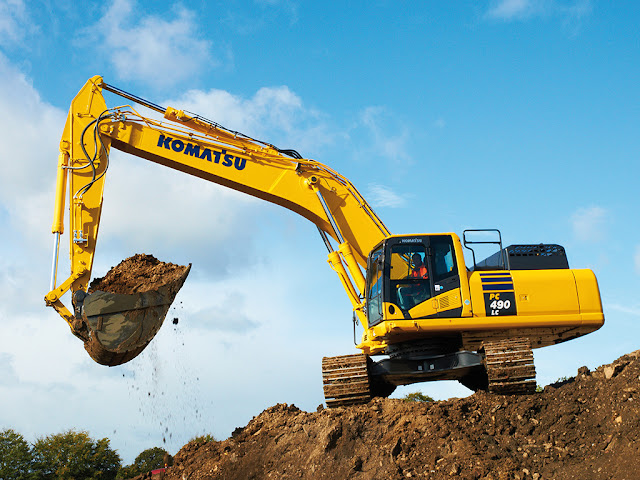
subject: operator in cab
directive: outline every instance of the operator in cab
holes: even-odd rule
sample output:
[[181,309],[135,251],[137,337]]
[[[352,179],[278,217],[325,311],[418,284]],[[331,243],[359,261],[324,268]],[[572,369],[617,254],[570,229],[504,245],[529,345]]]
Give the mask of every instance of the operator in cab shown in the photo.
[[412,261],[413,267],[410,276],[413,278],[420,278],[424,279],[428,278],[427,268],[421,257],[419,253],[414,253],[412,257]]

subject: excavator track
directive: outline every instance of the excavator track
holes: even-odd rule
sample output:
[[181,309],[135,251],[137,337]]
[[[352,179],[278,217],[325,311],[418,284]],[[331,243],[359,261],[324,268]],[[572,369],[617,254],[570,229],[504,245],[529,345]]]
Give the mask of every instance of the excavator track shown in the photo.
[[353,405],[365,404],[371,400],[371,387],[368,369],[368,360],[366,355],[362,354],[355,354],[333,357],[324,357],[322,360],[322,366],[323,386],[326,404],[329,408]]
[[484,342],[485,362],[489,383],[488,388],[491,393],[502,394],[530,394],[535,392],[536,387],[534,359],[530,341],[524,338]]

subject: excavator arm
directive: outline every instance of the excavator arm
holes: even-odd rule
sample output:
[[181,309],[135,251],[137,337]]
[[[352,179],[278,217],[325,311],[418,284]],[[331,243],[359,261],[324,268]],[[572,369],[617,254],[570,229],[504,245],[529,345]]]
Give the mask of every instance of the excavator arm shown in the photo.
[[[354,186],[345,178],[322,163],[302,158],[296,151],[279,149],[272,145],[230,130],[196,115],[172,108],[163,108],[105,84],[100,76],[90,78],[72,102],[60,144],[53,228],[54,242],[51,288],[45,299],[68,323],[75,334],[86,340],[86,322],[82,323],[82,305],[86,306],[86,292],[90,278],[97,241],[110,148],[114,148],[145,159],[285,207],[303,216],[316,225],[328,249],[328,261],[338,275],[363,326],[367,329],[367,321],[363,309],[365,282],[361,267],[365,269],[369,250],[391,234]],[[56,287],[60,235],[64,228],[65,198],[68,194],[71,274]],[[102,93],[104,89],[163,114],[162,120],[141,115],[129,105],[108,109]],[[61,298],[66,291],[72,291],[73,312],[62,303]],[[130,316],[133,321],[139,321],[139,311],[134,309]],[[109,309],[119,314],[117,307],[109,297]],[[132,305],[133,299],[119,298],[120,303]],[[149,299],[134,299],[146,305]],[[330,239],[339,245],[335,249]]]

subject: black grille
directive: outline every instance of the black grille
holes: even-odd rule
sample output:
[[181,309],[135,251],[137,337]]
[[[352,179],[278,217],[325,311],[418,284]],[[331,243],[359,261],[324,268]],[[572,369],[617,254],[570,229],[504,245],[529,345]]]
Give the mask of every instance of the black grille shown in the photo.
[[509,245],[506,249],[510,257],[519,256],[562,256],[566,257],[565,248],[559,245],[549,244],[540,244],[536,245]]
[[504,269],[508,267],[503,264],[503,256],[507,263],[509,269],[514,270],[562,269],[568,269],[569,267],[564,247],[554,244],[537,244],[535,245],[511,245],[503,249],[504,255],[499,251],[476,265],[476,270]]
[[564,247],[554,244],[538,244],[536,245],[511,245],[505,248],[505,250],[509,258],[509,265],[511,269],[565,269],[569,267]]

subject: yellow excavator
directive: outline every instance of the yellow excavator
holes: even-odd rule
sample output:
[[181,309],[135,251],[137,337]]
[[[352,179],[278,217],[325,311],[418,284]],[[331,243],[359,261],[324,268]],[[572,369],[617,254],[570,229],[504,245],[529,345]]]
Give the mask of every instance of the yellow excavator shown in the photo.
[[[351,182],[324,164],[303,157],[294,150],[281,149],[180,109],[165,108],[111,86],[98,76],[91,78],[72,101],[60,145],[53,226],[54,244],[51,289],[44,299],[67,321],[73,333],[92,346],[86,349],[97,362],[109,365],[122,364],[140,353],[157,332],[188,271],[160,289],[131,295],[100,292],[87,293],[96,246],[110,148],[116,149],[291,209],[315,224],[328,251],[328,263],[337,274],[352,304],[354,326],[361,323],[363,330],[357,347],[362,353],[322,358],[322,372],[326,404],[330,407],[365,403],[375,396],[389,396],[397,386],[441,379],[455,379],[470,389],[505,394],[534,392],[536,387],[532,349],[568,341],[599,329],[605,322],[596,276],[590,269],[570,269],[564,248],[554,244],[528,244],[503,246],[499,230],[466,230],[461,237],[454,233],[422,233],[393,236]],[[70,276],[57,287],[57,269],[67,189],[70,231]],[[156,118],[139,114],[131,104],[108,109],[102,91],[107,91],[154,112]],[[495,244],[496,253],[483,260],[476,260],[477,244]],[[60,301],[65,292],[71,291],[72,311]],[[473,266],[467,267],[463,250],[465,246],[471,253]]]

